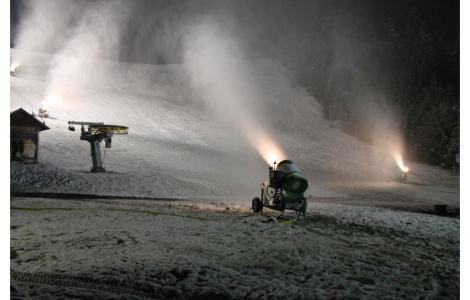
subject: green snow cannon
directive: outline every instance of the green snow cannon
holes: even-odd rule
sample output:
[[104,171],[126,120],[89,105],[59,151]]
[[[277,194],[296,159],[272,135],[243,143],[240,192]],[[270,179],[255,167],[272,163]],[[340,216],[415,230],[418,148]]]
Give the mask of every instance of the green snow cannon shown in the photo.
[[284,188],[287,194],[292,197],[298,197],[302,195],[306,191],[308,187],[308,182],[301,174],[298,168],[292,161],[288,160],[282,160],[277,166],[276,171],[280,171],[282,175]]
[[278,165],[275,161],[273,167],[269,167],[269,182],[267,181],[262,182],[261,195],[262,196],[253,198],[252,203],[252,208],[254,213],[259,213],[263,214],[263,209],[266,208],[281,212],[279,218],[283,214],[285,210],[292,210],[296,212],[297,217],[306,221],[306,217],[308,201],[306,197],[302,194],[308,189],[308,182],[301,174],[296,165],[289,160],[283,160]]

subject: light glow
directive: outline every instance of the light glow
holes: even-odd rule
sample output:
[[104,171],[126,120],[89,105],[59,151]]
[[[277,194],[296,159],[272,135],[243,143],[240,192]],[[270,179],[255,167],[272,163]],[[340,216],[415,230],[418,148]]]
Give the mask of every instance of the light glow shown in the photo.
[[10,68],[10,72],[14,72],[16,69],[20,64],[19,62],[16,62],[12,64]]
[[274,167],[274,162],[278,163],[277,164],[281,161],[285,159],[285,156],[280,149],[276,148],[272,148],[270,149],[260,149],[260,154],[271,167]]
[[261,157],[267,162],[269,166],[274,167],[275,160],[278,163],[283,160],[287,158],[280,146],[273,140],[269,136],[267,132],[259,128],[258,129],[255,136],[249,134],[248,138],[251,142],[253,146],[257,149]]
[[42,108],[48,110],[52,103],[53,103],[57,101],[58,100],[56,96],[49,96],[45,98],[42,103]]
[[268,153],[268,158],[265,158],[265,159],[271,167],[274,167],[274,162],[276,162],[277,164],[278,160],[277,155],[276,155],[272,153],[270,153],[269,155]]
[[402,171],[402,172],[406,172],[405,173],[409,171],[409,168],[404,166],[403,160],[400,154],[396,157],[396,161],[398,165]]

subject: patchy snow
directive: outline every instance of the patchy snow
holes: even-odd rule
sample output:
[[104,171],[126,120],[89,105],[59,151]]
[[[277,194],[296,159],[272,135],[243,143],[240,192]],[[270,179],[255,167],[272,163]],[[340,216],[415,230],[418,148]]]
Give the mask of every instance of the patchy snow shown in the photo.
[[[18,257],[11,261],[12,276],[19,279],[14,285],[14,295],[32,295],[40,299],[62,296],[93,297],[103,299],[124,299],[118,287],[129,288],[125,292],[136,297],[159,297],[163,299],[395,299],[442,299],[442,295],[456,296],[459,277],[459,220],[414,213],[393,212],[388,209],[317,203],[310,204],[308,222],[296,222],[288,224],[266,223],[268,217],[253,214],[248,204],[189,201],[97,200],[49,200],[33,198],[13,198],[11,216],[11,245]],[[83,284],[82,289],[76,288],[68,281]],[[87,284],[88,280],[95,280],[96,285]],[[34,274],[42,278],[34,280]]]
[[[100,87],[85,87],[50,105],[50,119],[44,120],[51,129],[40,133],[39,165],[10,164],[10,191],[17,193],[52,193],[112,196],[118,199],[77,199],[11,198],[10,231],[12,297],[45,299],[60,298],[138,299],[148,297],[184,299],[450,299],[458,295],[459,267],[460,220],[386,208],[412,205],[431,207],[435,204],[446,204],[453,208],[460,207],[460,186],[458,177],[438,168],[407,162],[411,170],[408,184],[395,182],[399,169],[386,151],[365,144],[333,128],[323,118],[320,104],[292,81],[287,71],[279,61],[263,59],[250,62],[263,95],[262,103],[270,117],[268,123],[275,138],[309,181],[308,221],[285,224],[267,223],[268,216],[254,215],[250,208],[252,198],[259,195],[261,182],[268,179],[268,165],[234,128],[216,122],[213,113],[192,90],[184,65],[141,65],[105,62],[108,73]],[[33,53],[10,79],[10,110],[23,109],[36,112],[42,104],[50,55]],[[91,173],[90,145],[79,139],[79,125],[74,133],[68,130],[68,121],[82,121],[129,126],[129,134],[113,136],[112,149],[107,149],[104,159],[105,173]],[[175,200],[130,200],[125,197],[170,198]],[[286,213],[284,221],[294,217]]]

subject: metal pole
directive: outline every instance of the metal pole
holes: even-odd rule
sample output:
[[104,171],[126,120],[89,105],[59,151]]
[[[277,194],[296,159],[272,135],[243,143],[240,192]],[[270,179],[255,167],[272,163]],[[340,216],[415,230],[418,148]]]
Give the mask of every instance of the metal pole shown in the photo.
[[91,171],[94,172],[104,172],[105,170],[102,166],[101,156],[100,151],[100,142],[99,138],[94,140],[89,140],[89,141],[91,145],[92,167]]

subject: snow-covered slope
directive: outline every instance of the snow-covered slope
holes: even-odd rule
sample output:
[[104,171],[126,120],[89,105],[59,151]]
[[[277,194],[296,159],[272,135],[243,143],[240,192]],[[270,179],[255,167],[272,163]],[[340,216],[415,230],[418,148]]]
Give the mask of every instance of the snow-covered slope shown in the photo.
[[[185,65],[142,65],[108,62],[102,62],[105,72],[99,74],[100,86],[83,86],[52,102],[49,109],[51,118],[44,121],[51,129],[40,134],[40,165],[21,166],[11,165],[11,190],[137,196],[199,198],[233,198],[249,200],[258,194],[260,182],[268,180],[268,165],[240,134],[231,126],[218,122],[213,110],[204,103],[191,87]],[[340,196],[341,192],[325,184],[330,181],[347,179],[389,181],[397,175],[398,168],[386,149],[374,148],[330,127],[328,121],[323,119],[321,105],[302,88],[292,81],[289,73],[278,60],[259,59],[251,62],[263,99],[264,112],[270,119],[266,125],[288,156],[299,168],[311,186],[308,193],[314,196]],[[33,53],[16,71],[17,77],[10,76],[10,111],[21,108],[36,113],[44,98],[51,58],[49,54]],[[115,135],[111,149],[103,150],[106,173],[90,173],[91,161],[89,144],[79,138],[79,125],[76,132],[69,131],[67,121],[102,122],[109,124],[129,126],[129,135]],[[440,170],[420,165],[411,164],[413,179],[421,182],[443,175]]]

